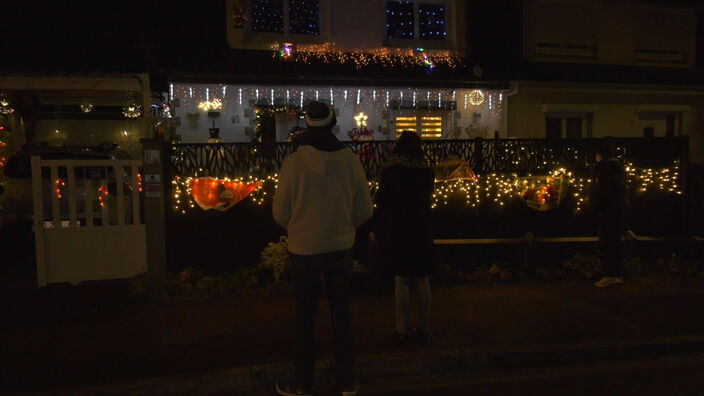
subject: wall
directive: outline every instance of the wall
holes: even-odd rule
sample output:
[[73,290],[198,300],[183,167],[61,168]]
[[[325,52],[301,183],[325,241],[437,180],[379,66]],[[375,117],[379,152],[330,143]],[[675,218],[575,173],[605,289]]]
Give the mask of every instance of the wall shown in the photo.
[[527,58],[537,61],[594,63],[605,64],[627,64],[647,66],[693,67],[696,59],[696,11],[694,5],[680,4],[657,4],[645,1],[557,0],[527,0],[524,9],[524,53]]
[[663,119],[644,120],[638,115],[644,112],[660,112],[677,114],[679,118],[674,129],[677,136],[681,124],[682,135],[690,136],[690,154],[692,162],[704,162],[704,94],[695,90],[685,91],[675,88],[669,91],[661,88],[620,88],[604,89],[592,86],[545,83],[518,83],[518,93],[507,100],[508,135],[512,137],[527,138],[545,138],[545,110],[563,109],[564,111],[591,112],[593,116],[593,137],[613,136],[618,137],[642,137],[644,126],[654,126],[656,136],[665,136],[665,123]]
[[[414,92],[419,112],[428,108],[427,103],[430,97],[430,109],[437,109],[441,99],[443,107],[454,100],[457,104],[457,110],[449,113],[443,136],[450,138],[459,131],[458,139],[473,137],[468,128],[475,122],[475,134],[485,130],[488,136],[493,136],[493,131],[498,130],[501,136],[505,136],[503,95],[501,91],[482,91],[485,98],[481,105],[473,105],[464,99],[472,90],[458,89],[395,88],[381,87],[352,87],[268,86],[201,84],[172,83],[170,92],[178,106],[174,105],[176,131],[183,141],[190,143],[205,143],[209,136],[208,130],[213,124],[220,129],[220,138],[225,142],[251,142],[255,126],[254,103],[258,100],[263,104],[269,105],[272,101],[272,90],[275,104],[280,105],[287,101],[296,107],[316,99],[330,103],[331,97],[338,119],[337,135],[340,140],[351,140],[347,133],[355,127],[354,115],[363,111],[368,117],[368,128],[374,131],[375,140],[395,140],[394,116],[413,110],[398,110],[394,103],[403,99],[404,103],[412,104]],[[290,128],[295,125],[295,118],[282,114],[277,116],[277,140],[285,142]],[[218,118],[210,118],[207,112],[198,108],[199,103],[207,100],[219,99],[223,103]],[[472,118],[473,113],[482,114],[478,121]],[[304,120],[299,120],[299,126],[305,126]]]

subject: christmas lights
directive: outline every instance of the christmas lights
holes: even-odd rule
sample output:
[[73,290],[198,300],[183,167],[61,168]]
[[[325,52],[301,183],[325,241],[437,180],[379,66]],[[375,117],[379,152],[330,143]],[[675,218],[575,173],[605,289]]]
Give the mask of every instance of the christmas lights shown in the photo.
[[122,113],[125,118],[133,119],[141,117],[143,113],[143,109],[141,105],[137,105],[133,99],[129,99],[128,104],[122,109]]
[[[468,206],[476,207],[484,201],[501,208],[511,201],[525,199],[526,189],[533,188],[537,194],[536,202],[547,202],[556,194],[573,197],[576,212],[580,212],[587,199],[586,195],[591,179],[584,177],[577,177],[562,167],[542,176],[494,173],[485,175],[473,175],[465,177],[436,180],[430,208],[435,209],[449,204],[451,200],[462,201]],[[669,194],[682,195],[678,185],[679,171],[679,164],[676,160],[671,167],[659,169],[649,168],[634,168],[631,163],[626,167],[628,178],[628,184],[632,186],[632,194],[640,194],[657,190]],[[278,181],[278,173],[262,178],[251,176],[236,178],[217,179],[223,181],[250,184],[262,181],[250,194],[252,202],[260,206],[265,203],[265,198],[275,191]],[[193,198],[191,184],[196,177],[188,177],[176,176],[172,182],[174,186],[174,210],[185,214],[188,207],[193,208],[197,205]],[[378,188],[378,181],[368,181],[372,195]],[[358,114],[360,124],[364,121]],[[560,184],[556,185],[554,180],[560,180]],[[551,182],[554,187],[550,188]]]
[[480,90],[474,90],[469,93],[468,100],[469,98],[469,103],[476,106],[480,105],[484,102],[485,98],[483,92]]
[[[329,63],[352,64],[359,70],[373,64],[381,65],[388,68],[403,67],[415,67],[420,66],[433,70],[438,63],[450,68],[457,68],[461,59],[448,50],[438,50],[431,53],[421,48],[411,49],[384,47],[369,49],[337,49],[334,43],[327,42],[322,44],[297,45],[289,60],[306,64],[317,63]],[[281,44],[275,43],[270,47],[278,55]]]
[[198,108],[203,111],[209,111],[218,110],[222,108],[222,103],[220,99],[214,98],[213,100],[209,101],[210,100],[203,101],[198,104]]

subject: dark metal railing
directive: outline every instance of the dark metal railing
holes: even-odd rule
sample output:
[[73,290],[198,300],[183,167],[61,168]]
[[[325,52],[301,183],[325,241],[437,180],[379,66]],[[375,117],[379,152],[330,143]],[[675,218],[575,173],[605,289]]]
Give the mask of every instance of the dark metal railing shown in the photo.
[[[575,172],[587,172],[594,163],[594,152],[603,139],[563,139],[559,140],[537,139],[476,139],[467,140],[443,140],[423,141],[423,148],[431,166],[451,156],[467,161],[477,174],[496,173],[516,173],[521,174],[546,172],[562,167]],[[275,143],[274,149],[264,153],[260,143],[233,143],[197,144],[182,143],[170,144],[171,175],[192,176],[235,177],[252,175],[262,176],[279,171],[284,158],[295,150],[295,146],[289,142]],[[671,166],[675,160],[683,164],[687,162],[688,142],[686,137],[672,138],[619,138],[613,139],[619,153],[625,161],[632,162],[637,166]],[[379,176],[395,143],[394,141],[374,141],[370,142],[346,142],[353,152],[357,153],[370,180]]]

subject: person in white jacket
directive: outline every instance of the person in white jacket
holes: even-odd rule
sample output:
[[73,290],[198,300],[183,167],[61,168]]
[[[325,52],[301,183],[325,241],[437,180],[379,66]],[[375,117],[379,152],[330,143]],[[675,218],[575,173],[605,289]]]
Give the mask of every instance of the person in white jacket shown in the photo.
[[336,123],[334,111],[328,104],[313,101],[308,105],[305,118],[308,128],[297,140],[299,146],[296,151],[285,158],[279,174],[279,180],[273,204],[273,215],[276,222],[288,231],[288,249],[291,255],[291,270],[295,293],[296,319],[293,350],[295,379],[291,382],[277,381],[277,392],[282,395],[308,395],[312,386],[315,360],[314,343],[315,313],[322,275],[330,303],[334,336],[335,372],[337,383],[343,395],[356,395],[358,387],[354,359],[354,345],[348,310],[348,293],[352,264],[352,249],[355,239],[355,230],[371,218],[373,209],[366,176],[358,157],[330,132]]

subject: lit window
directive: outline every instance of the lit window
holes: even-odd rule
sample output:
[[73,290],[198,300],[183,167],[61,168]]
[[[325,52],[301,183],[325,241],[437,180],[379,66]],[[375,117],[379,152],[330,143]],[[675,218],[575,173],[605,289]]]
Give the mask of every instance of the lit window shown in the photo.
[[252,29],[256,32],[264,32],[283,33],[283,29],[284,15],[283,11],[282,0],[252,0]]
[[396,130],[396,134],[397,140],[404,131],[408,131],[417,132],[417,118],[414,116],[398,116],[395,120]]
[[438,116],[425,116],[421,118],[421,138],[426,139],[436,139],[442,137],[442,117]]
[[413,2],[407,1],[387,1],[386,15],[387,25],[387,37],[390,39],[414,39],[414,28],[413,24],[414,20],[414,6]]
[[289,0],[289,30],[291,34],[319,35],[319,0]]
[[[284,33],[284,28],[293,34],[318,36],[320,33],[320,0],[252,0],[252,29],[254,32],[277,33]],[[286,28],[284,25],[285,16],[287,16],[288,22]]]
[[443,126],[443,116],[398,116],[395,118],[396,134],[397,140],[404,131],[419,132],[422,139],[437,139],[442,138]]
[[440,4],[421,4],[419,6],[419,12],[418,16],[419,22],[419,34],[421,40],[435,40],[440,41],[445,40],[446,36],[445,25],[445,6]]
[[412,40],[416,39],[434,41],[443,41],[447,39],[446,18],[446,5],[442,3],[422,3],[418,4],[412,1],[387,1],[386,6],[386,29],[387,39],[395,40],[400,39]]

